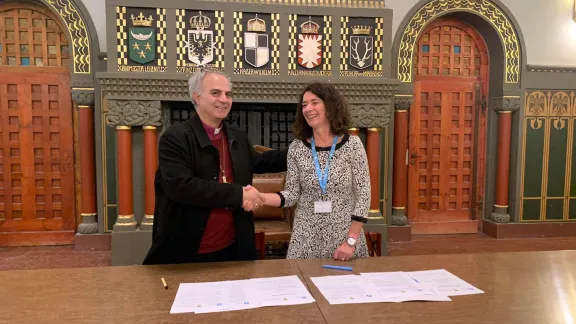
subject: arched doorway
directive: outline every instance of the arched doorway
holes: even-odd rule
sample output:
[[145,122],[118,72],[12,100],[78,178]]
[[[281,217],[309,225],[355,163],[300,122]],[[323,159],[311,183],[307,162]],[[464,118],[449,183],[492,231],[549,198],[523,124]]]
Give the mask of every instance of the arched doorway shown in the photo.
[[474,233],[478,231],[477,215],[480,211],[485,180],[485,156],[486,110],[484,104],[488,89],[489,58],[486,43],[475,29],[463,22],[455,19],[441,18],[429,24],[417,41],[413,59],[414,99],[409,118],[408,159],[408,195],[407,214],[413,229],[412,234]]
[[74,128],[71,99],[69,62],[71,45],[60,21],[50,10],[40,5],[8,3],[0,6],[0,246],[59,244],[70,244],[73,240],[75,225],[75,177]]

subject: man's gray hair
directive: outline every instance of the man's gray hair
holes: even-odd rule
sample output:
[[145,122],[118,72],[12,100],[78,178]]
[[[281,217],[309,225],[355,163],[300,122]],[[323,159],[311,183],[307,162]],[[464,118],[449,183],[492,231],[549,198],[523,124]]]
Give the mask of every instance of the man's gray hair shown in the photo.
[[219,74],[225,77],[229,81],[230,87],[232,87],[232,83],[228,75],[225,74],[225,73],[204,68],[191,76],[188,81],[189,93],[192,103],[196,108],[196,104],[194,101],[193,94],[195,93],[200,94],[202,90],[204,79],[208,74]]

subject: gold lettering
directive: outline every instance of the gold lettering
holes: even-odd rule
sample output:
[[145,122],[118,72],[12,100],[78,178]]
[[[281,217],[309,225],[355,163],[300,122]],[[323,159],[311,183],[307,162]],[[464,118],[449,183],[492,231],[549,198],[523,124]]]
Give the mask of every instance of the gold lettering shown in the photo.
[[119,65],[118,67],[118,71],[127,72],[165,72],[167,71],[167,67],[159,66],[135,66]]
[[295,76],[331,76],[333,72],[329,71],[315,71],[295,70],[289,70],[288,73],[288,75]]
[[345,77],[382,77],[384,72],[380,71],[365,71],[361,72],[355,71],[340,71],[340,76]]
[[[178,66],[177,69],[177,73],[195,73],[201,70],[201,68],[197,66],[193,66],[191,65],[189,66]],[[208,66],[211,70],[220,72],[224,72],[224,68],[217,68],[213,66],[208,65]]]
[[280,75],[279,70],[265,70],[247,69],[234,69],[234,74],[249,75]]

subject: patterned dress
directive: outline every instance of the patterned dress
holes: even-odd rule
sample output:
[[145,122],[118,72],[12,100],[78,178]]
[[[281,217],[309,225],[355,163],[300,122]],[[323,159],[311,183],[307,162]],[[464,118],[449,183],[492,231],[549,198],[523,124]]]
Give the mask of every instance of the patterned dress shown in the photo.
[[[285,187],[281,194],[284,198],[284,207],[290,207],[297,203],[292,233],[287,255],[287,259],[332,258],[337,248],[347,240],[353,216],[362,217],[368,217],[370,198],[370,182],[366,152],[360,139],[356,136],[345,135],[337,145],[329,167],[326,197],[323,197],[314,165],[312,152],[310,143],[296,140],[291,143],[288,152],[288,167]],[[363,230],[357,241],[353,258],[368,257],[369,254]],[[318,160],[323,174],[328,159],[331,147],[317,147]],[[332,213],[314,213],[314,203],[320,200],[331,201]]]

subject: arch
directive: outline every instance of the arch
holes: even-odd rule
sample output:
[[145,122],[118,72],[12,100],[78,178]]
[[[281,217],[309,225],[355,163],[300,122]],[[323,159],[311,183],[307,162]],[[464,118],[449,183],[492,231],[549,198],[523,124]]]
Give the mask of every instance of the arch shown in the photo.
[[398,79],[404,83],[413,82],[413,58],[415,46],[419,36],[430,22],[444,15],[454,12],[467,12],[472,13],[484,19],[495,29],[501,41],[505,54],[504,84],[519,84],[521,75],[521,62],[525,59],[523,51],[524,43],[520,30],[516,22],[506,8],[495,0],[436,0],[430,1],[422,0],[415,7],[399,27],[396,36],[394,46],[397,64],[395,71]]

